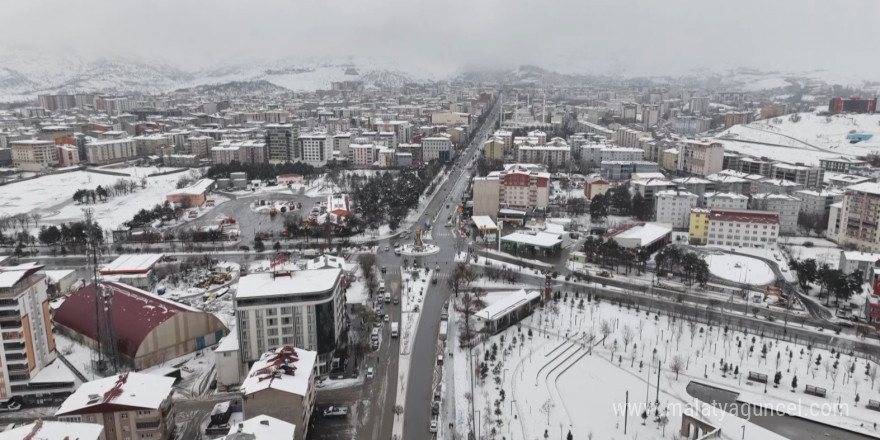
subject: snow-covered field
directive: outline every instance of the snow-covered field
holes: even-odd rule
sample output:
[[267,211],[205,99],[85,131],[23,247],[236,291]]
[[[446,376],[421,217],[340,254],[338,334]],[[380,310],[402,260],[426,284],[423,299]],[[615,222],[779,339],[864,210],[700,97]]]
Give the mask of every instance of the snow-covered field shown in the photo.
[[[815,113],[801,113],[799,122],[793,122],[789,116],[758,121],[745,125],[734,126],[718,135],[717,140],[724,144],[726,150],[793,163],[801,162],[810,165],[819,165],[819,159],[838,156],[857,157],[880,151],[880,114],[842,114],[827,116],[821,116]],[[845,137],[851,133],[871,134],[875,137],[869,140],[851,145]],[[743,140],[780,145],[774,146],[737,142]]]
[[[454,358],[455,384],[455,430],[464,438],[471,415],[469,396],[471,388],[470,375],[486,362],[486,378],[474,377],[473,413],[479,419],[480,438],[491,438],[492,431],[511,440],[546,438],[565,438],[570,430],[575,438],[618,439],[645,439],[668,438],[679,430],[683,408],[696,403],[685,389],[691,381],[739,392],[741,400],[758,405],[769,405],[825,423],[877,436],[869,427],[876,421],[876,412],[864,408],[865,401],[880,399],[880,393],[866,370],[877,365],[844,353],[840,354],[813,347],[744,333],[731,328],[708,327],[609,303],[572,299],[549,303],[516,325],[487,340],[473,349],[474,368],[468,365],[467,351],[457,347]],[[784,438],[720,410],[714,415],[724,427],[723,438],[738,438],[740,426],[745,425],[750,438],[771,439]],[[825,399],[803,394],[805,384],[826,388],[829,395]],[[768,375],[770,381],[767,387],[746,377],[751,371]],[[782,374],[778,389],[772,382],[777,371]],[[797,377],[797,392],[791,393],[792,378]],[[624,436],[624,412],[630,413]],[[731,365],[726,375],[721,368],[722,363]],[[661,420],[666,415],[665,436]],[[855,404],[856,393],[861,403]],[[819,408],[827,412],[815,414]],[[660,366],[658,393],[658,362]]]
[[754,258],[737,255],[727,254],[721,254],[719,255],[709,255],[705,257],[708,264],[711,274],[723,279],[730,281],[755,285],[762,285],[771,284],[775,279],[775,275],[769,265],[763,261]]
[[[131,218],[140,210],[164,202],[166,194],[175,189],[179,176],[174,174],[146,178],[146,188],[138,188],[135,192],[108,198],[106,202],[84,205],[76,204],[72,199],[74,192],[80,189],[93,189],[100,185],[111,186],[117,181],[125,177],[78,171],[67,173],[49,175],[23,182],[14,183],[0,187],[0,215],[36,212],[42,215],[41,224],[55,224],[72,221],[77,221],[83,218],[83,208],[90,208],[94,210],[96,220],[104,228],[115,228]],[[134,180],[140,185],[140,179],[130,178]]]

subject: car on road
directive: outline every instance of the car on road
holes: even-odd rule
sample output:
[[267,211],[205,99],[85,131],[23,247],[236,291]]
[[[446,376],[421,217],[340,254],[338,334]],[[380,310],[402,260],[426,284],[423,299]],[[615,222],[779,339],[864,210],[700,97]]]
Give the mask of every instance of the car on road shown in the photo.
[[372,367],[370,367],[367,369],[366,378],[368,379],[372,379],[374,376],[374,371]]
[[389,246],[385,246],[384,249],[385,252],[389,252],[390,251],[390,247]]
[[401,250],[399,249],[395,249],[394,252],[396,256],[400,256],[401,254]]
[[377,340],[376,340],[372,342],[371,347],[374,351],[378,350],[380,345],[379,341]]
[[389,314],[385,314],[383,320],[385,322],[390,322],[390,316]]
[[330,406],[323,411],[323,417],[347,417],[349,413],[348,408],[332,406]]
[[434,401],[432,404],[432,414],[435,415],[439,415],[440,409],[440,405],[438,401]]
[[386,266],[382,266],[381,268],[381,272],[383,275],[386,274],[387,270]]
[[398,305],[399,303],[399,298],[395,296],[394,298],[393,296],[393,303],[394,305]]
[[438,424],[437,420],[433,420],[430,422],[429,431],[429,432],[434,433],[436,433],[438,430]]

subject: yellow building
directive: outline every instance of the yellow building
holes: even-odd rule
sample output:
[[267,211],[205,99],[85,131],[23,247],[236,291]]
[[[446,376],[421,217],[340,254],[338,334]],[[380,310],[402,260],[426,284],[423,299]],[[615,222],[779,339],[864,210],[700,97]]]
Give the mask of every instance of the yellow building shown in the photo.
[[691,243],[696,244],[706,244],[708,236],[709,218],[710,209],[700,208],[695,208],[691,210],[689,228],[689,238]]
[[483,154],[487,160],[500,160],[503,158],[504,142],[500,139],[494,138],[484,142],[483,147]]

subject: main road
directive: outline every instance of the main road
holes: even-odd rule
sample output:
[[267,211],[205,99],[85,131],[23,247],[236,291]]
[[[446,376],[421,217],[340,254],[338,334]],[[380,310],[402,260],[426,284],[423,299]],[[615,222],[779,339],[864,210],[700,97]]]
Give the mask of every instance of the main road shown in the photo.
[[[403,439],[429,438],[428,431],[431,415],[432,384],[436,351],[442,306],[451,294],[451,289],[445,281],[430,286],[425,298],[413,347],[409,369],[409,377],[405,388],[406,396],[405,403]],[[423,220],[439,226],[432,228],[432,239],[440,248],[440,252],[425,258],[425,264],[432,268],[439,267],[439,272],[447,272],[452,269],[457,247],[463,243],[459,238],[440,227],[455,211],[467,186],[469,177],[467,166],[473,159],[476,152],[494,126],[500,114],[500,106],[496,103],[481,127],[474,136],[469,146],[459,155],[453,171],[444,186],[427,208]]]

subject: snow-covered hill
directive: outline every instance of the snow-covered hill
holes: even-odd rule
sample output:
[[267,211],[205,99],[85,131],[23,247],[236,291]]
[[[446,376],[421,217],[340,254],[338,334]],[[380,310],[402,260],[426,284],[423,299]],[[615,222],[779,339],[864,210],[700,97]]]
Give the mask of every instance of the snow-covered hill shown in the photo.
[[134,59],[112,58],[86,60],[71,54],[49,55],[23,50],[0,51],[0,102],[28,101],[39,94],[63,92],[141,93],[157,93],[206,85],[222,85],[227,89],[237,83],[246,84],[263,81],[294,91],[306,91],[329,88],[332,81],[361,80],[367,87],[398,87],[406,83],[437,80],[433,72],[407,70],[362,60],[337,62],[324,60],[282,60],[259,62],[226,63],[208,68],[186,70],[180,67]]

